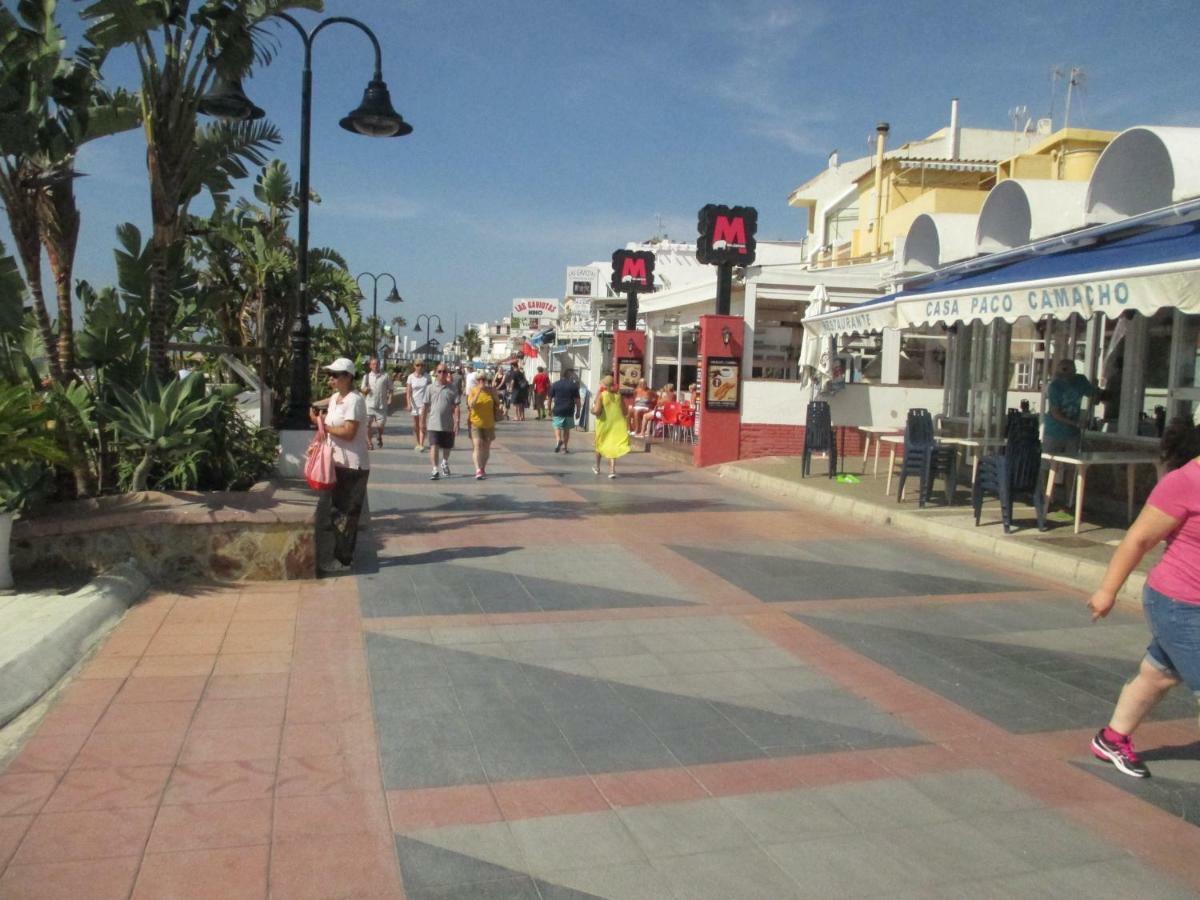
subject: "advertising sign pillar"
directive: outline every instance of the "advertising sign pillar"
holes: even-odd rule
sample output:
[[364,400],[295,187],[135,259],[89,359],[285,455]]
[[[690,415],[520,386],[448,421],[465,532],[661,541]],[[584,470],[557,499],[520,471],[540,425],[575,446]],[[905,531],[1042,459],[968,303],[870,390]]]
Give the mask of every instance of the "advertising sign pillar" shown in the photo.
[[[653,252],[618,250],[612,254],[612,286],[614,290],[626,294],[627,302],[625,329],[614,331],[613,358],[613,376],[622,397],[631,398],[635,391],[639,380],[644,377],[646,340],[646,335],[636,329],[638,311],[637,298],[639,293],[652,292],[655,288],[653,280],[655,258]],[[631,404],[633,399],[626,399],[626,405]]]
[[721,315],[705,315],[700,317],[700,336],[697,349],[700,372],[702,429],[698,441],[693,448],[693,463],[698,466],[708,466],[738,460],[740,438],[742,363],[744,340],[744,320],[740,317]]

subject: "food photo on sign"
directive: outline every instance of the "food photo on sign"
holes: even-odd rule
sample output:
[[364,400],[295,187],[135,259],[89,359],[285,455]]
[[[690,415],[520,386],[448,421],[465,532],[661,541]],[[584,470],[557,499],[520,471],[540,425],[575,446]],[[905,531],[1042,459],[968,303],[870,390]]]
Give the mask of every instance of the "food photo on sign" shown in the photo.
[[733,357],[711,357],[708,361],[705,406],[710,409],[737,409],[739,401],[740,375],[740,360]]
[[620,394],[630,394],[634,393],[642,377],[643,368],[642,361],[638,359],[623,359],[618,361],[618,380]]

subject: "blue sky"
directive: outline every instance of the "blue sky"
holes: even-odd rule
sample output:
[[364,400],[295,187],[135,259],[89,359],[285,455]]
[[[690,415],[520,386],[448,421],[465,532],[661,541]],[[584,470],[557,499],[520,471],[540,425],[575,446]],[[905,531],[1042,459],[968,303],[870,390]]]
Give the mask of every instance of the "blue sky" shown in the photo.
[[[660,215],[671,238],[692,240],[697,210],[707,202],[749,204],[759,208],[759,239],[800,239],[802,217],[785,203],[789,191],[819,172],[835,147],[844,160],[866,154],[877,120],[891,122],[890,147],[945,126],[952,95],[961,98],[963,126],[1009,128],[1009,108],[1024,104],[1035,118],[1049,113],[1052,65],[1083,66],[1088,80],[1074,103],[1071,124],[1116,130],[1138,124],[1200,125],[1195,0],[1016,2],[760,2],[597,0],[327,0],[325,13],[357,16],[374,28],[384,45],[384,73],[396,107],[416,129],[410,137],[377,141],[343,132],[336,121],[358,103],[372,67],[369,44],[358,31],[342,26],[327,29],[316,42],[312,184],[324,201],[311,212],[313,245],[332,244],[346,255],[353,270],[392,271],[405,298],[400,314],[438,313],[446,326],[504,315],[515,296],[561,296],[565,267],[605,258],[627,241],[651,237]],[[83,229],[76,275],[100,284],[113,280],[113,229],[126,220],[147,228],[149,217],[142,135],[139,131],[90,145],[79,159]],[[280,29],[276,60],[245,85],[286,137],[276,153],[297,174],[300,64],[299,39]],[[133,86],[132,61],[114,57],[110,82]],[[76,37],[75,2],[60,0],[63,22]],[[1060,85],[1055,109],[1061,122],[1064,88]]]

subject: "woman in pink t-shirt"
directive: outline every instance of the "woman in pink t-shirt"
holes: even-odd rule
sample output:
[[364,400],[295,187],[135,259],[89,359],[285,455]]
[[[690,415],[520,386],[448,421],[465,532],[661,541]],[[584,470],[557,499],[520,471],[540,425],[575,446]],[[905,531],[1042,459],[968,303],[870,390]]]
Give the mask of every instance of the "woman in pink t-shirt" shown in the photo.
[[1095,620],[1110,613],[1118,590],[1148,551],[1166,539],[1168,548],[1149,574],[1143,593],[1143,608],[1151,633],[1151,640],[1136,676],[1123,687],[1109,725],[1099,731],[1090,744],[1094,756],[1113,763],[1121,772],[1140,779],[1151,774],[1134,749],[1130,735],[1172,687],[1182,682],[1200,699],[1200,431],[1188,421],[1174,421],[1163,435],[1162,456],[1165,471],[1142,511],[1115,552],[1099,589],[1087,601]]

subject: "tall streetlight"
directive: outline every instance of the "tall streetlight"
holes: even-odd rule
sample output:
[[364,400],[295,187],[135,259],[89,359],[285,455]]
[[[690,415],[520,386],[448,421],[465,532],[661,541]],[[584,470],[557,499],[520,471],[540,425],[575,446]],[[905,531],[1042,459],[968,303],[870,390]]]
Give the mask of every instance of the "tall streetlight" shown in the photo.
[[[416,323],[414,327],[414,333],[422,333],[421,323],[423,319],[425,323],[425,333],[431,335],[427,341],[427,345],[435,340],[431,334],[443,334],[444,332],[441,321],[439,316],[435,314],[421,314],[416,317]],[[436,321],[436,329],[431,333],[430,326],[435,319]]]
[[369,272],[362,272],[356,278],[356,282],[362,294],[361,278],[370,277],[373,282],[372,307],[372,354],[378,353],[378,339],[377,335],[378,327],[378,283],[380,279],[385,277],[390,279],[392,284],[391,290],[385,298],[386,302],[395,304],[403,302],[398,290],[396,279],[391,273],[384,272],[377,274]]
[[[293,325],[290,334],[292,357],[290,393],[286,427],[307,429],[311,392],[309,373],[310,330],[308,306],[310,169],[312,91],[312,48],[316,35],[332,24],[347,24],[355,27],[368,36],[374,50],[374,74],[364,91],[362,101],[358,107],[340,120],[339,125],[348,131],[370,137],[400,137],[410,134],[413,129],[392,106],[389,90],[382,78],[382,55],[379,41],[371,29],[357,19],[341,16],[326,17],[310,30],[287,13],[276,13],[277,17],[289,23],[300,36],[304,46],[304,58],[302,78],[298,231],[298,266],[299,286]],[[203,113],[229,119],[259,118],[264,113],[250,101],[236,80],[218,84],[216,90],[201,99],[199,109]]]

